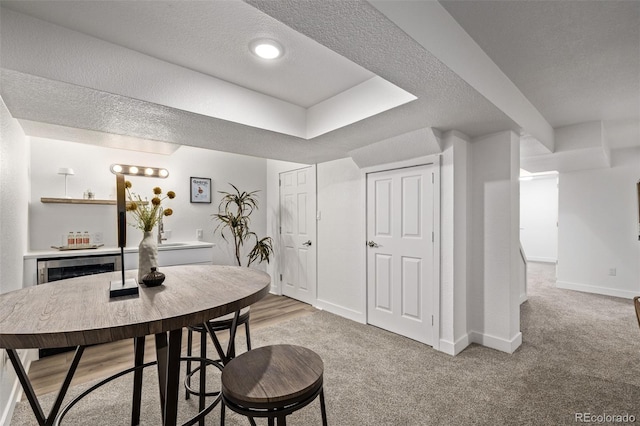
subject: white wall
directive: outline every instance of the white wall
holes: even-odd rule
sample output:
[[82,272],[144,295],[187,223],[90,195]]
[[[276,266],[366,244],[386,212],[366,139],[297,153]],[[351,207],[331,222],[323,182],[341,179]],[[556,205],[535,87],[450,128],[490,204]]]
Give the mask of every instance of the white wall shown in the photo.
[[19,125],[10,115],[2,99],[0,98],[1,137],[0,152],[0,174],[1,180],[0,209],[0,270],[0,292],[2,293],[22,288],[22,258],[27,249],[28,221],[28,208],[30,187],[29,180],[28,146],[27,139]]
[[[640,241],[638,241],[638,207],[636,184],[640,178],[640,149],[636,148],[612,151],[612,167],[600,169],[561,173],[559,179],[559,247],[558,252],[557,287],[629,298],[640,294]],[[615,277],[609,274],[613,267],[616,271]]]
[[[366,237],[365,220],[365,182],[363,173],[350,158],[310,166],[315,168],[317,187],[317,209],[320,215],[317,225],[317,298],[314,305],[330,312],[361,322],[366,322],[366,262],[364,246]],[[267,219],[271,236],[277,236],[279,223],[279,193],[278,178],[280,173],[305,167],[309,165],[272,160],[267,160],[267,182],[268,194]],[[279,246],[275,237],[276,260],[268,269],[274,279],[272,285],[272,292],[281,293],[280,283],[276,279],[279,275]]]
[[318,197],[317,208],[322,218],[318,222],[318,269],[317,305],[329,311],[360,322],[366,322],[366,260],[365,256],[366,228],[365,180],[362,172],[350,158],[317,164],[317,179]]
[[[0,248],[0,294],[22,288],[23,276],[23,256],[27,249],[28,231],[28,207],[30,186],[29,181],[28,157],[29,153],[27,139],[17,122],[10,115],[1,97],[0,100]],[[0,425],[8,424],[19,387],[13,368],[7,360],[6,352],[2,350],[0,354]],[[28,352],[20,351],[22,360],[28,362]]]
[[469,317],[470,341],[511,353],[521,344],[522,336],[520,331],[519,248],[519,138],[512,132],[503,132],[473,140],[471,144],[472,194],[472,224],[470,261],[472,265],[471,274],[468,284],[467,307]]
[[[30,211],[30,250],[48,249],[52,245],[59,245],[63,236],[69,231],[88,231],[92,234],[102,231],[105,246],[117,247],[115,205],[88,205],[44,204],[40,202],[40,197],[59,197],[64,195],[64,176],[56,174],[59,167],[69,167],[74,169],[75,175],[68,177],[68,192],[71,197],[81,198],[84,191],[90,188],[98,199],[113,199],[115,192],[115,176],[108,170],[111,163],[120,163],[168,168],[170,174],[167,179],[155,179],[127,176],[133,185],[132,190],[144,197],[151,198],[153,186],[160,186],[164,191],[173,190],[177,195],[175,199],[163,201],[163,205],[174,209],[174,215],[164,218],[165,230],[171,230],[171,237],[167,242],[196,241],[196,229],[204,229],[204,241],[215,242],[213,262],[220,264],[233,264],[233,251],[230,244],[213,234],[216,224],[210,216],[217,211],[220,198],[218,191],[228,191],[232,189],[227,183],[232,183],[242,190],[258,190],[262,208],[252,215],[252,229],[261,236],[266,234],[266,160],[252,157],[183,146],[171,155],[152,154],[101,147],[78,143],[38,138],[31,138],[31,151],[32,185]],[[190,176],[212,178],[212,204],[190,203]],[[137,246],[142,238],[142,231],[128,225],[127,232],[127,246]]]
[[556,263],[558,254],[558,180],[557,175],[535,177],[531,180],[520,180],[520,238],[527,260],[532,261]]

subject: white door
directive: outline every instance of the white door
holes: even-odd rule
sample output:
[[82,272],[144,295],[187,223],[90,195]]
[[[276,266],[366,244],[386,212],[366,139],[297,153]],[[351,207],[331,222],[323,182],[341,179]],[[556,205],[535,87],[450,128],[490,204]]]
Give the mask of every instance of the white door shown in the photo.
[[434,164],[367,174],[367,313],[368,323],[430,345],[434,344],[433,339],[434,234]]
[[316,297],[316,186],[315,172],[313,166],[301,169],[280,173],[280,230],[282,253],[281,274],[282,294],[310,304],[314,304]]

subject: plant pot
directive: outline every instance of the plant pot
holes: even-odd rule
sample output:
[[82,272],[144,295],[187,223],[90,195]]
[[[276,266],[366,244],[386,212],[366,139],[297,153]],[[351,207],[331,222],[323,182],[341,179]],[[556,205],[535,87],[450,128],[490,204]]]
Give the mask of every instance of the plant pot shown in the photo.
[[139,245],[138,279],[138,283],[142,282],[143,277],[150,272],[152,267],[156,269],[158,265],[157,262],[157,242],[152,231],[144,232],[144,236]]

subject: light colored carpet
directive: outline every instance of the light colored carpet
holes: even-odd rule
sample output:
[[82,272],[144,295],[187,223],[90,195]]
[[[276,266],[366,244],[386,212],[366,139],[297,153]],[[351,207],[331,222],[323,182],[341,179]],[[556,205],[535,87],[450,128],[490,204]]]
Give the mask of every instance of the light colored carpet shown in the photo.
[[[632,415],[640,422],[640,333],[631,300],[560,290],[553,287],[553,265],[531,263],[529,270],[529,301],[522,305],[523,345],[512,355],[473,345],[454,358],[416,342],[370,326],[359,324],[325,312],[320,312],[261,330],[252,336],[256,347],[276,343],[289,343],[305,346],[317,352],[325,361],[325,391],[329,423],[334,426],[387,425],[551,425],[576,424],[575,414]],[[131,377],[126,377],[108,385],[78,404],[67,417],[65,424],[80,425],[127,425],[129,420]],[[145,378],[143,413],[143,425],[160,425],[155,371],[148,369]],[[287,418],[290,425],[319,425],[321,420],[317,401]],[[12,425],[35,425],[29,405],[25,401],[17,406]],[[180,417],[184,420],[194,413],[195,402],[180,402]],[[226,422],[231,425],[249,425],[246,419],[230,414]],[[207,425],[219,424],[219,412],[217,408],[207,419]],[[54,396],[45,394],[43,405],[48,408]],[[72,387],[70,394],[76,394],[87,386]],[[211,376],[209,380],[214,383],[220,378]]]

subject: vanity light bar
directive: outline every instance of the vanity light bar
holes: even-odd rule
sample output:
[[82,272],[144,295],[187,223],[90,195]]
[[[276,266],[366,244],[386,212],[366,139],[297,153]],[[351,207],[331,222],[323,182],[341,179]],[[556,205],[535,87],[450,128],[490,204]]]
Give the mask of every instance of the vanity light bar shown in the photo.
[[129,165],[121,164],[112,164],[110,167],[110,171],[115,174],[132,175],[147,177],[166,178],[168,177],[169,173],[167,169],[161,168],[142,166]]

